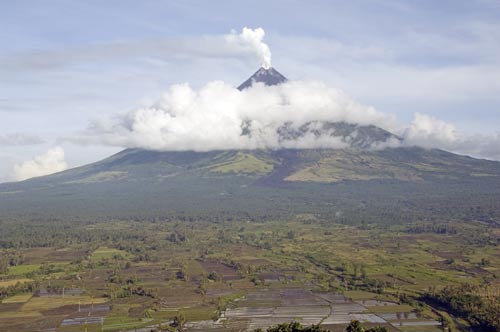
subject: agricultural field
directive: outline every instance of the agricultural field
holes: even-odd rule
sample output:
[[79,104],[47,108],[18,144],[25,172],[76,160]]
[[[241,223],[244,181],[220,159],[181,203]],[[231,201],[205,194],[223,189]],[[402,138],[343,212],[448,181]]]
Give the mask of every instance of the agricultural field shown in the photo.
[[[296,321],[304,325],[320,324],[331,331],[342,331],[351,320],[358,320],[366,326],[384,326],[391,331],[442,331],[444,323],[455,330],[469,328],[469,323],[425,299],[448,286],[470,285],[481,290],[483,299],[498,296],[500,256],[494,237],[499,235],[496,230],[480,224],[461,225],[460,231],[436,232],[422,225],[392,226],[368,225],[352,226],[315,220],[314,215],[299,215],[288,221],[262,222],[232,222],[119,221],[76,225],[55,243],[52,236],[35,244],[6,247],[1,249],[2,261],[6,262],[0,276],[0,331],[146,331],[171,324],[174,318],[182,317],[185,331],[250,331],[285,322]],[[9,230],[13,239],[23,234],[14,227]]]

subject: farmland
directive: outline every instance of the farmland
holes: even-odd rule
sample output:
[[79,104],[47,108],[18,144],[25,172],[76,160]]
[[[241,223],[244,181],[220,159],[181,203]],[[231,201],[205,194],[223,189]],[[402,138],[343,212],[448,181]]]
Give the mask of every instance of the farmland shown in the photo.
[[437,293],[446,286],[467,284],[476,287],[484,298],[498,296],[500,261],[498,246],[499,229],[480,224],[418,224],[389,226],[368,224],[352,226],[315,219],[314,215],[299,215],[287,221],[252,222],[246,221],[205,222],[145,221],[140,222],[119,220],[105,223],[81,223],[65,229],[65,236],[40,236],[37,243],[22,242],[24,229],[9,223],[2,225],[12,241],[1,249],[3,268],[0,278],[0,287],[3,291],[0,306],[0,331],[117,331],[168,326],[174,317],[184,317],[184,329],[204,331],[250,331],[285,322],[298,321],[304,325],[319,324],[333,331],[340,331],[352,320],[358,320],[367,326],[385,326],[391,331],[441,331],[444,317],[453,329],[467,328],[469,323],[459,317],[451,316],[441,307],[424,299],[426,295]]

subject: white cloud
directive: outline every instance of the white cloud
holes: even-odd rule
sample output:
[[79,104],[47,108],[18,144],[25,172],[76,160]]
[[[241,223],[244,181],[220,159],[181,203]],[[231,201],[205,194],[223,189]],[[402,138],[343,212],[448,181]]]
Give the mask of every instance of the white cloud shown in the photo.
[[31,178],[50,174],[62,171],[67,169],[67,164],[65,160],[64,151],[61,147],[54,147],[43,154],[35,157],[34,159],[23,162],[23,163],[14,165],[14,175],[16,180],[23,180]]
[[430,148],[438,148],[457,153],[464,154],[476,157],[480,157],[500,160],[500,133],[488,135],[479,134],[473,135],[464,135],[458,132],[454,125],[428,115],[416,113],[408,128],[404,130],[403,136],[405,140],[405,145],[415,145]]
[[[373,108],[357,103],[341,91],[330,87],[320,82],[292,81],[275,86],[266,86],[259,84],[241,91],[221,81],[214,81],[195,91],[187,84],[174,85],[151,107],[140,108],[105,122],[94,123],[80,140],[86,142],[92,141],[112,145],[160,150],[188,150],[203,151],[219,149],[242,149],[295,147],[305,148],[328,147],[332,148],[345,147],[345,143],[338,139],[327,135],[320,136],[306,135],[297,140],[282,140],[277,129],[285,125],[295,128],[312,121],[348,122],[365,125],[372,124],[388,129],[394,128],[395,121],[392,116],[378,112]],[[250,135],[241,135],[245,126]]]
[[[188,150],[201,151],[235,149],[324,148],[346,148],[349,144],[348,139],[341,139],[327,131],[318,137],[311,131],[298,138],[283,139],[278,129],[284,126],[295,129],[307,123],[318,121],[343,122],[361,125],[374,125],[400,135],[404,140],[403,145],[442,149],[462,154],[500,160],[500,134],[468,136],[460,133],[455,126],[430,115],[415,113],[410,125],[400,125],[392,115],[380,112],[371,107],[360,104],[341,91],[316,81],[291,81],[275,86],[266,86],[259,84],[241,91],[221,81],[213,81],[196,91],[187,84],[172,85],[153,106],[140,108],[93,124],[79,137],[71,141],[82,143],[91,143],[125,147],[135,147],[163,151],[177,151]],[[401,146],[401,142],[395,138],[383,142],[376,142],[371,148],[381,149]],[[244,126],[249,135],[242,135]]]
[[403,135],[408,143],[424,147],[432,148],[441,146],[445,146],[451,143],[457,142],[459,140],[459,136],[454,125],[443,121],[431,116],[415,112],[413,120],[405,131]]

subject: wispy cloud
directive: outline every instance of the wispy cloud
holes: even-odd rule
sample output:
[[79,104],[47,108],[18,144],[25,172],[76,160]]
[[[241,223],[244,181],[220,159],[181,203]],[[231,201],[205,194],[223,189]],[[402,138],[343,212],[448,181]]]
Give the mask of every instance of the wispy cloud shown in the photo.
[[17,146],[36,145],[45,143],[45,140],[38,136],[30,134],[24,133],[11,133],[13,134],[0,135],[0,146]]
[[233,31],[229,34],[149,39],[134,41],[120,41],[108,43],[99,43],[73,48],[24,51],[20,53],[5,53],[0,55],[0,73],[45,71],[92,62],[100,63],[119,60],[149,58],[153,53],[156,58],[183,61],[204,58],[237,58],[252,61],[257,64],[262,63],[270,64],[271,54],[267,45],[262,42],[264,35],[264,30],[260,28],[253,29],[244,27],[240,33]]

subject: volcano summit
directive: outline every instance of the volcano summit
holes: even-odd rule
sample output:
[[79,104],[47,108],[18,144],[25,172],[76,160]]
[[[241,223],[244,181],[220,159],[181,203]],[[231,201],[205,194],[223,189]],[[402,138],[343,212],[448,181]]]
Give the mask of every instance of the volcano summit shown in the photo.
[[255,72],[252,76],[240,85],[238,86],[238,90],[243,90],[250,87],[255,83],[263,83],[267,86],[271,86],[280,84],[286,82],[288,79],[275,69],[272,67],[266,68],[262,67]]

